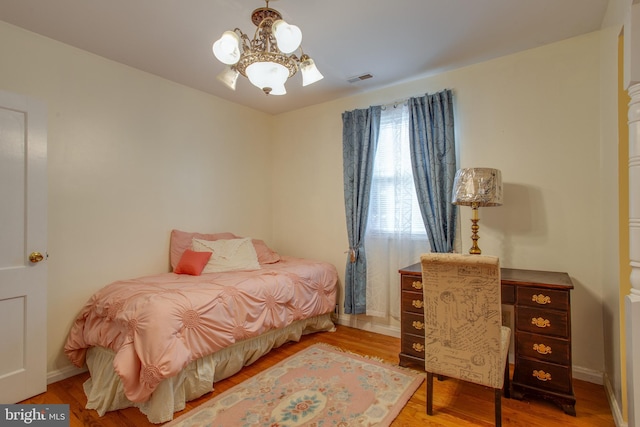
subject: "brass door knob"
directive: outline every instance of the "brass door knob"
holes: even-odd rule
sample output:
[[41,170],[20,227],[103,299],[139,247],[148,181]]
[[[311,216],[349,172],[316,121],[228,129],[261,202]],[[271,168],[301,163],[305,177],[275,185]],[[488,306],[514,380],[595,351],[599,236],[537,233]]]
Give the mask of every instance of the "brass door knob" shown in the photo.
[[43,260],[44,258],[44,257],[41,253],[37,252],[32,252],[29,256],[29,258],[30,262],[35,263],[37,263]]

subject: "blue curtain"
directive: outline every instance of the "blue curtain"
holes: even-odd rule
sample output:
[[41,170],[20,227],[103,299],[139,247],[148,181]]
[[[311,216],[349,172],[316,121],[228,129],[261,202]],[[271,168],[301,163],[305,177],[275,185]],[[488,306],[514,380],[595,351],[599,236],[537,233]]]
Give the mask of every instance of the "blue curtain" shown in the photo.
[[370,191],[374,158],[377,146],[380,122],[381,106],[374,106],[366,109],[344,112],[342,116],[343,124],[343,160],[344,194],[349,250],[347,259],[345,279],[345,299],[344,308],[346,314],[366,314],[366,260],[364,248],[364,242],[369,206]]
[[457,211],[456,206],[451,203],[452,192],[456,168],[453,103],[451,90],[445,90],[438,93],[409,99],[410,121],[410,141],[413,173],[418,199],[432,252],[453,252]]

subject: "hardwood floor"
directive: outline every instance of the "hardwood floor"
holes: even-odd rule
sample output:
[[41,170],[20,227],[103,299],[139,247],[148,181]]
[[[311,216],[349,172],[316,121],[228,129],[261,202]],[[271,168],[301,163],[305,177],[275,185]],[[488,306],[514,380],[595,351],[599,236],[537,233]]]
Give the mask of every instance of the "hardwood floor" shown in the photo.
[[[493,391],[480,386],[449,379],[434,382],[434,416],[429,416],[425,414],[426,400],[425,382],[419,387],[392,425],[396,427],[429,425],[449,427],[478,426],[493,426]],[[188,403],[186,410],[175,414],[180,415],[298,351],[315,343],[326,343],[363,355],[375,356],[396,365],[400,348],[400,339],[338,325],[336,332],[317,333],[305,336],[297,343],[288,343],[276,349],[230,378],[216,383],[213,392]],[[576,417],[567,415],[552,403],[540,400],[526,400],[502,399],[503,425],[528,427],[579,426],[586,427],[615,426],[603,386],[574,379],[574,390],[577,398]],[[95,411],[85,409],[86,399],[81,384],[89,377],[86,373],[49,385],[47,392],[22,402],[35,404],[54,403],[66,403],[70,405],[70,426],[101,426],[112,427],[129,426],[133,427],[154,426],[137,409],[132,408],[111,412],[100,418]]]

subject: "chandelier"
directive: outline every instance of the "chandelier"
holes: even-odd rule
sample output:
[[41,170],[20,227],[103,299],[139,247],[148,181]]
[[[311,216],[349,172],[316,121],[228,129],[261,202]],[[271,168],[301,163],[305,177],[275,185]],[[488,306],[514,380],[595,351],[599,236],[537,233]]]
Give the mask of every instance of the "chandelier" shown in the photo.
[[[286,23],[279,12],[269,7],[269,0],[266,0],[266,6],[253,10],[251,17],[252,21],[257,28],[252,40],[237,27],[232,31],[225,31],[220,38],[213,45],[213,53],[218,60],[228,66],[216,78],[234,91],[239,73],[249,79],[252,84],[261,89],[266,95],[286,95],[285,82],[300,69],[304,87],[323,78],[322,74],[317,69],[314,62],[301,48],[302,34],[297,26]],[[293,53],[300,49],[300,58]]]

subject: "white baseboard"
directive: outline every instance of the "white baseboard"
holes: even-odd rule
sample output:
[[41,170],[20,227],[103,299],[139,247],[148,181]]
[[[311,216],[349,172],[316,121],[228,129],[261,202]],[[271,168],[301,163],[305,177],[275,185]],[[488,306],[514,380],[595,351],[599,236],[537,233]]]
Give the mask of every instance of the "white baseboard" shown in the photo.
[[87,367],[81,368],[77,368],[73,365],[69,365],[69,366],[56,370],[47,373],[47,384],[51,384],[79,374],[83,373],[87,371]]
[[590,369],[578,366],[573,366],[572,374],[573,378],[592,383],[600,385],[604,385],[603,378],[603,372],[597,371]]
[[606,374],[603,375],[604,381],[605,392],[608,399],[613,417],[616,427],[628,427],[628,423],[624,420],[621,409],[620,404],[617,400],[609,379],[609,378]]
[[366,319],[359,319],[358,316],[348,315],[338,315],[333,321],[338,324],[355,328],[398,338],[400,338],[400,331],[399,327],[377,324]]

